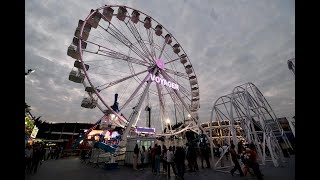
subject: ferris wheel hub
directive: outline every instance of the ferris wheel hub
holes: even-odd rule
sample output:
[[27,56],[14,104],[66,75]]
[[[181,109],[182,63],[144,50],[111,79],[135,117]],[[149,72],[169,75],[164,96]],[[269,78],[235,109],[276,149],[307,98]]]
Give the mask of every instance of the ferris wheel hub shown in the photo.
[[157,59],[156,62],[157,67],[162,70],[164,70],[164,63],[162,59]]

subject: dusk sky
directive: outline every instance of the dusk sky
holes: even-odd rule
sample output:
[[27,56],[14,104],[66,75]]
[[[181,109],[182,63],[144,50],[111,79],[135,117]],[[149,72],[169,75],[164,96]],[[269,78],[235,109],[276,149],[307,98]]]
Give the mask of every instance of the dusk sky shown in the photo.
[[[96,9],[105,5],[124,5],[131,7],[147,14],[162,24],[177,40],[187,55],[197,76],[200,92],[200,102],[199,117],[202,122],[209,121],[211,108],[215,100],[223,95],[229,94],[235,86],[250,82],[256,85],[269,102],[277,117],[286,117],[291,119],[295,114],[295,80],[287,65],[287,60],[295,57],[295,1],[290,0],[148,0],[117,1],[113,0],[104,1],[100,0],[46,0],[42,1],[36,0],[27,0],[25,10],[25,70],[34,68],[35,72],[25,77],[25,100],[32,108],[31,113],[36,116],[42,116],[42,120],[49,122],[83,122],[92,123],[97,121],[102,116],[102,112],[98,108],[92,109],[86,109],[79,106],[85,94],[83,85],[69,81],[68,76],[73,66],[74,60],[67,55],[67,50],[72,41],[79,19],[83,20],[88,16],[91,9]],[[120,78],[111,75],[106,77],[98,76],[92,76],[93,81],[103,83],[103,81],[109,82]],[[108,104],[112,106],[114,92],[110,90],[102,94]],[[135,90],[129,85],[125,93],[131,93]],[[98,73],[115,73],[107,68]],[[130,73],[124,68],[118,73]],[[155,98],[150,97],[151,101],[156,101]],[[152,125],[159,126],[158,122]]]

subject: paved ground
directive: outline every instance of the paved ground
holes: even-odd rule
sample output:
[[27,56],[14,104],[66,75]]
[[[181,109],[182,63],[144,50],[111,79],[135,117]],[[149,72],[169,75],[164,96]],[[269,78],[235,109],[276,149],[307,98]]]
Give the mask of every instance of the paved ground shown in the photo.
[[[166,175],[153,175],[150,168],[143,170],[135,171],[128,167],[120,167],[119,169],[111,170],[105,170],[101,168],[95,168],[90,165],[82,164],[78,158],[73,158],[71,159],[66,159],[52,160],[46,161],[41,165],[37,174],[31,175],[26,175],[26,180],[70,180],[74,179],[79,180],[101,180],[99,179],[108,180],[120,180],[124,179],[131,180],[158,180],[167,179]],[[270,165],[261,166],[261,171],[263,172],[265,180],[295,180],[295,159],[292,155],[290,159],[289,157],[284,167],[275,168]],[[185,179],[188,180],[195,179],[200,180],[213,179],[234,180],[239,179],[244,179],[237,175],[233,177],[229,173],[217,172],[211,169],[200,169],[200,172],[193,173],[187,172],[185,175]],[[169,179],[175,179],[174,177]],[[252,179],[250,176],[248,179]]]

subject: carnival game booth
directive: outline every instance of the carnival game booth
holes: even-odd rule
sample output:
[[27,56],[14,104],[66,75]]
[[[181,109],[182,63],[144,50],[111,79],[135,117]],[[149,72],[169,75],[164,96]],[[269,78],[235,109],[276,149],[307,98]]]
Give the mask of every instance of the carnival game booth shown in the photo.
[[107,130],[92,130],[83,141],[80,141],[80,146],[82,146],[85,142],[87,147],[91,147],[92,149],[90,155],[89,163],[92,163],[98,166],[101,164],[113,163],[113,159],[112,156],[114,153],[117,147],[120,137],[120,135],[118,131],[114,129],[109,129]]
[[158,141],[155,135],[155,128],[141,127],[136,127],[134,132],[131,133],[130,137],[127,138],[126,150],[125,159],[125,165],[132,165],[133,163],[133,157],[135,145],[138,144],[138,147],[140,151],[142,150],[142,146],[144,146],[146,150],[147,151],[149,147],[154,147],[154,144],[158,144]]

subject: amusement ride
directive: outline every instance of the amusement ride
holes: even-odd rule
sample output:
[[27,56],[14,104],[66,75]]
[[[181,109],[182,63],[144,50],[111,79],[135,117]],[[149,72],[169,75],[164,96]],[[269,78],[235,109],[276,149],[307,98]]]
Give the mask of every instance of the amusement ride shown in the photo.
[[[117,5],[106,5],[92,10],[84,20],[80,19],[74,33],[73,40],[67,51],[67,55],[74,60],[74,66],[69,75],[69,80],[74,82],[83,84],[85,93],[80,107],[91,109],[97,108],[101,111],[102,116],[91,129],[87,130],[78,143],[83,142],[88,135],[98,127],[102,130],[97,147],[112,154],[113,160],[123,160],[126,153],[132,146],[127,146],[131,139],[143,135],[156,138],[163,138],[165,142],[173,138],[176,145],[185,145],[185,132],[191,131],[197,134],[203,134],[209,142],[211,149],[215,148],[212,125],[213,121],[218,122],[228,120],[225,142],[238,142],[240,137],[249,142],[254,142],[257,147],[259,156],[263,164],[267,159],[266,148],[275,166],[279,166],[279,162],[283,156],[278,143],[277,139],[281,139],[290,146],[283,132],[277,123],[275,115],[260,91],[251,83],[235,87],[231,94],[220,97],[214,104],[209,128],[200,123],[197,111],[200,107],[200,97],[198,80],[188,55],[174,36],[159,22],[152,17],[136,9],[130,7]],[[180,126],[173,128],[174,122],[181,122]],[[253,128],[254,124],[261,128],[258,132]],[[113,144],[107,141],[113,139]],[[108,139],[103,138],[108,134]],[[145,123],[145,127],[140,126]]]

